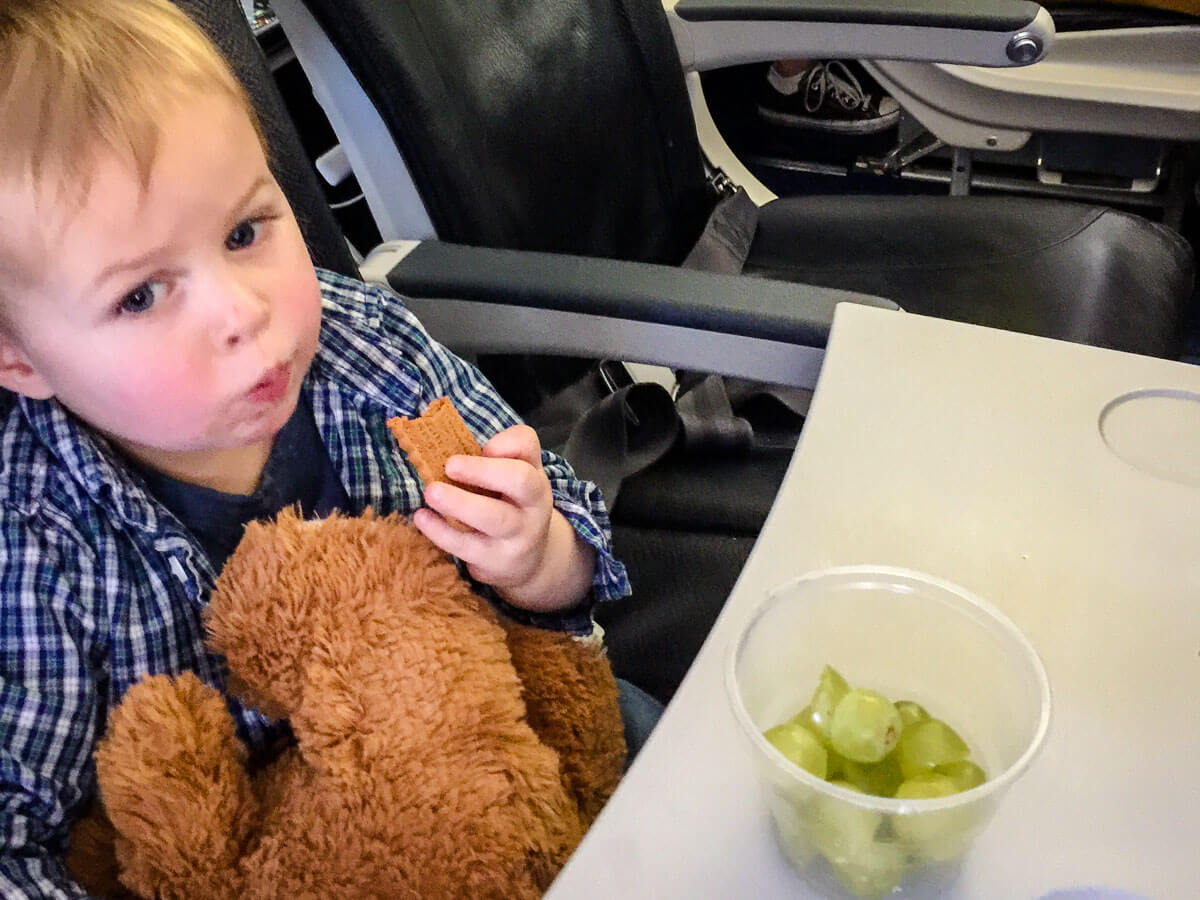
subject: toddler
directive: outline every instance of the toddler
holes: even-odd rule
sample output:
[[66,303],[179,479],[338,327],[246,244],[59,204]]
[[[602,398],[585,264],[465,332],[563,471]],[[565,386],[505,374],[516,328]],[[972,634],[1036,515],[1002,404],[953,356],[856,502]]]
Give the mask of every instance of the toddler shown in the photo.
[[[93,751],[109,710],[132,684],[149,673],[189,671],[223,689],[223,661],[205,651],[202,612],[216,577],[247,523],[296,505],[306,514],[400,512],[454,558],[499,607],[528,622],[590,635],[592,603],[628,594],[625,570],[612,554],[607,516],[598,491],[540,445],[478,371],[433,341],[394,293],[313,267],[289,205],[269,169],[262,134],[248,96],[206,36],[167,0],[6,0],[0,7],[0,388],[0,454],[0,895],[29,897],[80,897],[63,866],[69,828],[95,795]],[[491,498],[437,482],[424,491],[384,424],[392,415],[414,416],[443,394],[450,397],[483,447],[483,456],[451,458],[447,475],[499,495]],[[253,759],[288,737],[287,726],[229,701]],[[653,700],[623,684],[622,710],[654,720]]]

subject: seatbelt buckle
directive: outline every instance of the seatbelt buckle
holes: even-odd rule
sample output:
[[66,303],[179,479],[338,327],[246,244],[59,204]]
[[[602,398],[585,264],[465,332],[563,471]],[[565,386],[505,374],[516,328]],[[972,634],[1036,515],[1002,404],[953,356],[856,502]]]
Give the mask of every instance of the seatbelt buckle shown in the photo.
[[708,176],[708,182],[710,187],[719,198],[725,198],[733,195],[738,191],[738,186],[720,167],[715,167]]

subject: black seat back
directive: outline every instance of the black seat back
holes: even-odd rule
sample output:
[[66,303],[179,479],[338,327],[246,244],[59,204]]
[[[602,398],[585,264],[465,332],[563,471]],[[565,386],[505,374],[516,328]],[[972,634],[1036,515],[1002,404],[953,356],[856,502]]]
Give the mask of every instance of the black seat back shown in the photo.
[[504,0],[303,0],[381,114],[406,161],[440,239],[463,243],[677,264],[698,237],[714,200],[707,186],[684,81],[670,30],[658,3],[639,0],[554,0],[545,3]]

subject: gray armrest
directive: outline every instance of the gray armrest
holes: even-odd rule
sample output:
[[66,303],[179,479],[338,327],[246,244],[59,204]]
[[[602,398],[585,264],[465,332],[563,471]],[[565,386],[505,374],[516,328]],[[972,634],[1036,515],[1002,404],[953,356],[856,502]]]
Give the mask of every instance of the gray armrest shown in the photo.
[[814,385],[837,302],[854,302],[896,310],[892,301],[850,292],[764,279],[718,275],[644,263],[423,242],[407,253],[385,245],[373,252],[364,265],[364,278],[384,281],[404,296],[433,336],[461,353],[520,352],[577,355],[690,368],[810,388]]
[[674,9],[680,18],[689,21],[781,21],[832,22],[1009,32],[1028,28],[1042,7],[1027,0],[679,0]]
[[919,60],[1001,67],[1030,64],[1043,57],[1055,37],[1051,16],[1037,4],[1024,0],[831,0],[664,0],[685,69],[699,71],[735,64],[798,57]]

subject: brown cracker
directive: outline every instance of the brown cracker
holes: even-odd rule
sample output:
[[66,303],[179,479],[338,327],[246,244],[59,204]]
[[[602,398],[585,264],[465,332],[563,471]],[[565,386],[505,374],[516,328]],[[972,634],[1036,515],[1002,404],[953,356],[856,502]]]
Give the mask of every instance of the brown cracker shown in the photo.
[[[489,496],[498,495],[449,479],[445,473],[445,464],[449,457],[459,454],[476,456],[481,455],[481,448],[448,397],[440,397],[429,404],[424,413],[417,418],[395,417],[387,421],[387,425],[400,446],[404,450],[425,487],[435,481],[443,481],[472,492]],[[447,519],[451,524],[460,529],[467,528],[462,523]]]

